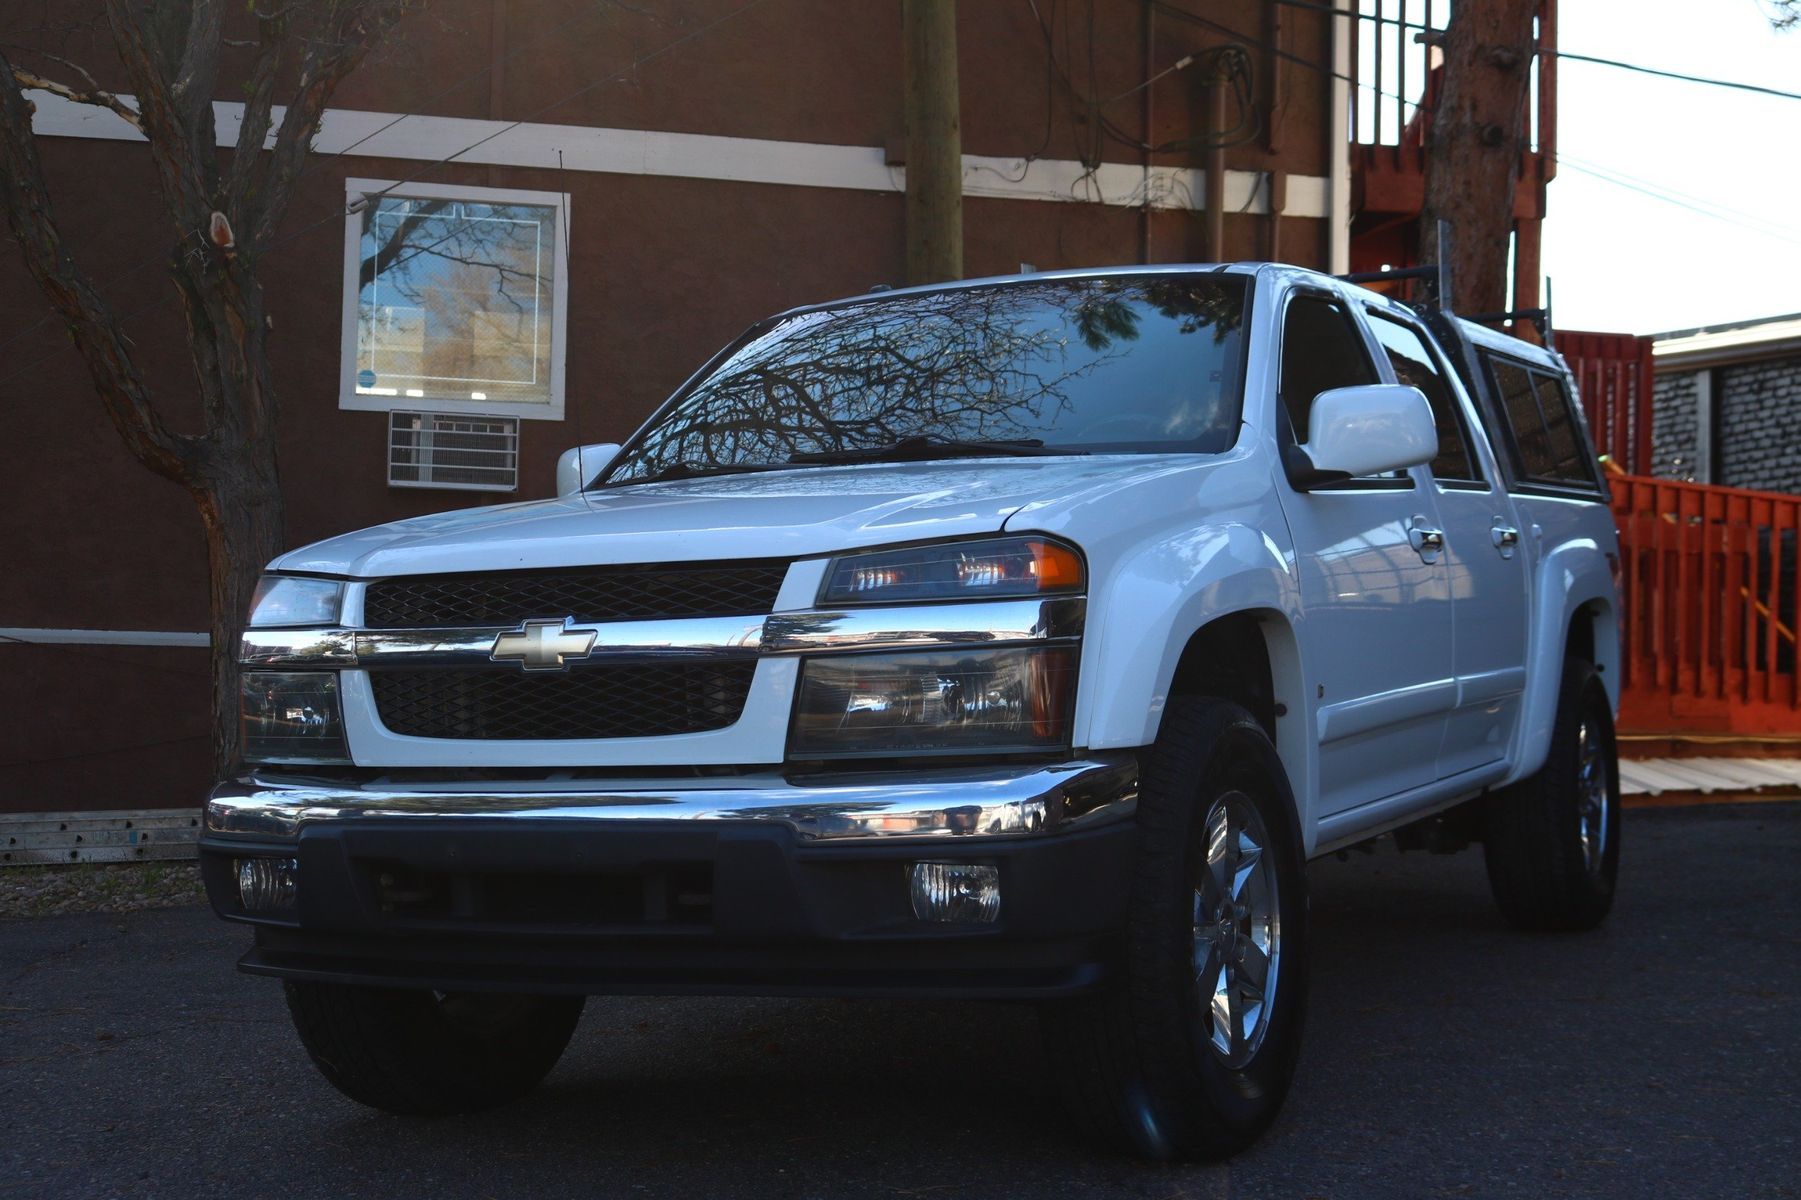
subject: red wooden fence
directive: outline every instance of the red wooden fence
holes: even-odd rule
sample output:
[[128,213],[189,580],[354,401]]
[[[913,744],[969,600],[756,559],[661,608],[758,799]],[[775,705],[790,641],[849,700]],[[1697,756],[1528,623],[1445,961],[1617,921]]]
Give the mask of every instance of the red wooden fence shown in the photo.
[[1576,378],[1587,422],[1598,453],[1606,455],[1617,470],[1634,475],[1650,475],[1652,468],[1652,408],[1653,383],[1652,338],[1624,334],[1555,331],[1556,348],[1564,356]]
[[1797,540],[1801,533],[1801,497],[1631,476],[1615,476],[1611,481],[1622,554],[1621,575],[1623,678],[1621,728],[1637,733],[1713,733],[1751,736],[1801,732],[1801,689],[1797,685],[1797,629],[1801,629],[1797,590]]

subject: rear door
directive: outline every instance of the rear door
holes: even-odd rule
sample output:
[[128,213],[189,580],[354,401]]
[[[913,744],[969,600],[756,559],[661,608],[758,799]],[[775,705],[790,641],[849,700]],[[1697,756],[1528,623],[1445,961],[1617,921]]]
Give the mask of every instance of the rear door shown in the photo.
[[[1327,817],[1433,782],[1447,713],[1455,700],[1449,571],[1430,535],[1441,529],[1434,489],[1424,468],[1305,491],[1277,482],[1295,544],[1303,608],[1302,639],[1319,745],[1319,815]],[[1381,382],[1372,344],[1361,329],[1350,304],[1338,293],[1308,288],[1291,291],[1283,305],[1277,407],[1281,436],[1304,445],[1313,398],[1329,388]]]
[[1520,716],[1525,686],[1530,594],[1528,562],[1513,504],[1501,482],[1492,453],[1470,403],[1435,344],[1409,316],[1391,309],[1372,309],[1368,321],[1395,381],[1419,388],[1430,402],[1439,434],[1439,453],[1430,465],[1431,486],[1445,537],[1445,561],[1453,609],[1453,663],[1458,690],[1438,756],[1438,776],[1447,778],[1504,760]]

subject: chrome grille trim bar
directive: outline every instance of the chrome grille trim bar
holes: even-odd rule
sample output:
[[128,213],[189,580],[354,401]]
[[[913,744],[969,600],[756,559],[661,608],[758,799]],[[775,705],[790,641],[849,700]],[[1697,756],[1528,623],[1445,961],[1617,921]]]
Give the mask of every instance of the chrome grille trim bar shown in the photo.
[[[626,621],[566,626],[570,631],[596,633],[591,650],[575,664],[666,658],[721,657],[1004,645],[1073,638],[1082,632],[1086,603],[1082,596],[940,603],[774,614],[767,617],[716,617]],[[240,661],[246,667],[306,667],[310,668],[466,666],[490,664],[499,669],[519,669],[515,663],[490,661],[496,639],[521,627],[490,627],[378,630],[252,628],[242,634]]]

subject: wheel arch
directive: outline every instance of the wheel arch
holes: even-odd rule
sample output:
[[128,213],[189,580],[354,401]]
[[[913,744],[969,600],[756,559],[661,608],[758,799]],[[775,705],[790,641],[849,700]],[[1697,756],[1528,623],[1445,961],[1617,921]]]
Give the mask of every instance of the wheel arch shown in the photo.
[[1618,711],[1620,675],[1619,622],[1611,568],[1600,544],[1588,539],[1574,539],[1547,556],[1539,567],[1527,664],[1527,680],[1514,765],[1502,784],[1536,773],[1545,760],[1555,720],[1564,663],[1571,654],[1580,654],[1598,667],[1613,710]]

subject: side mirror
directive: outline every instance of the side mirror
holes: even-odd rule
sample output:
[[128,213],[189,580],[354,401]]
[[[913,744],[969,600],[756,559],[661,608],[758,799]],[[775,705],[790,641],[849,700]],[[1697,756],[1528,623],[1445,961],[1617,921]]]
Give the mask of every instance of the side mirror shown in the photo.
[[581,446],[567,450],[559,458],[556,469],[557,494],[559,498],[580,493],[608,466],[621,449],[621,443],[603,443]]
[[1326,483],[1398,470],[1430,462],[1438,453],[1437,432],[1430,405],[1422,392],[1412,386],[1380,384],[1331,389],[1317,395],[1310,410],[1308,445],[1296,450],[1289,472],[1297,487],[1304,489]]

